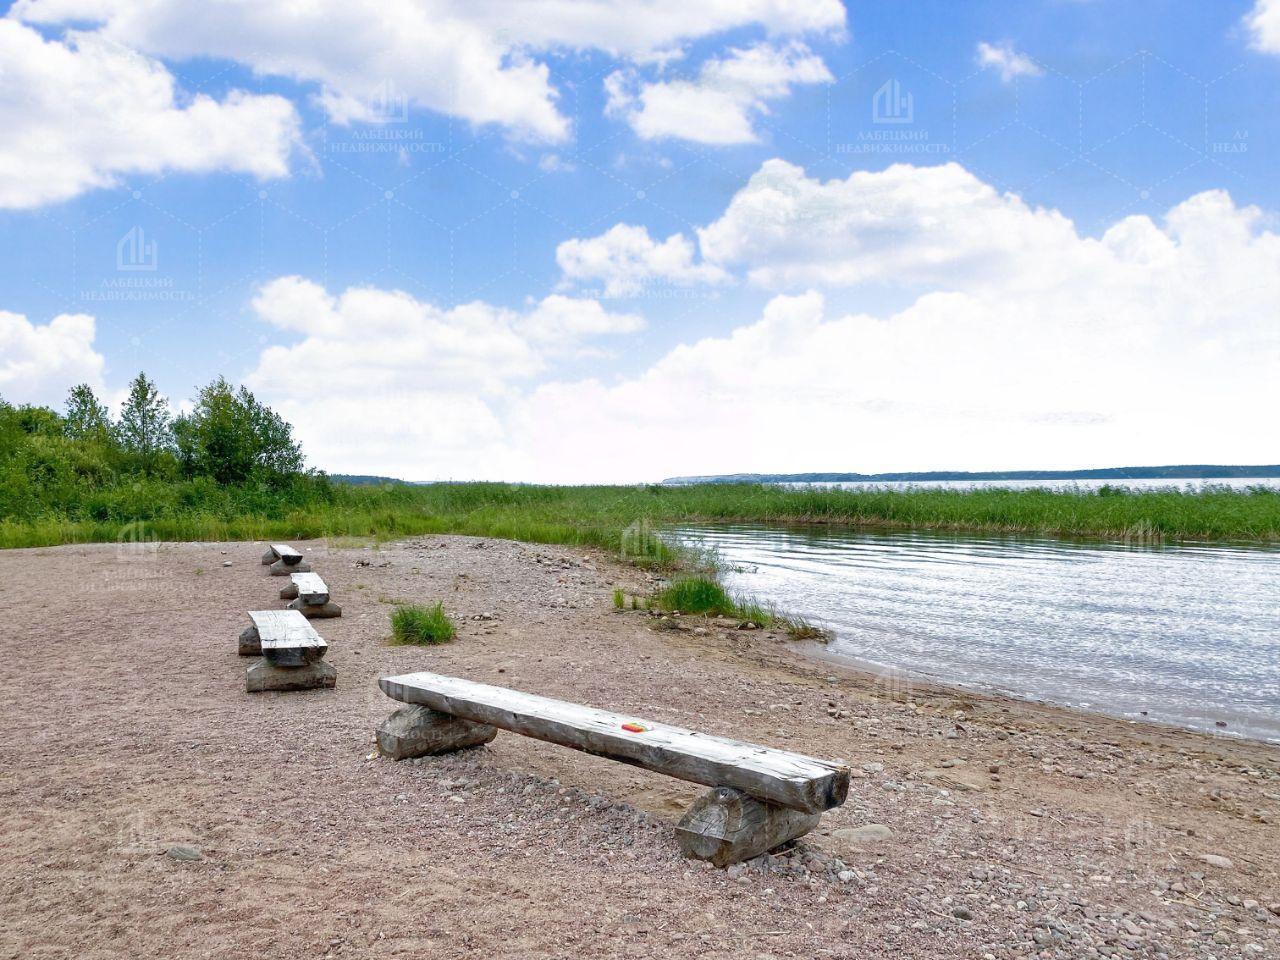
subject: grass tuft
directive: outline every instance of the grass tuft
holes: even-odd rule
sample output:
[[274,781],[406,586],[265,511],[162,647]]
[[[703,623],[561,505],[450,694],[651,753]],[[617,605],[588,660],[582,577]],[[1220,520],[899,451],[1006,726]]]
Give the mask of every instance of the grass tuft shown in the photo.
[[451,641],[456,635],[456,627],[444,611],[441,602],[431,607],[412,605],[398,605],[391,614],[391,623],[393,635],[393,645],[436,645]]

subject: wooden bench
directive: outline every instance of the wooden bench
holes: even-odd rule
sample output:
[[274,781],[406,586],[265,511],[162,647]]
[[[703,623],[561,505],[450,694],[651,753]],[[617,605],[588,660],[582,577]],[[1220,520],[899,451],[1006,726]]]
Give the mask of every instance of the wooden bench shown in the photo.
[[286,544],[271,544],[262,558],[262,563],[270,566],[271,575],[285,575],[297,572],[311,572],[311,567],[304,560],[301,552]]
[[323,660],[329,646],[300,612],[292,610],[249,611],[252,625],[240,634],[238,647],[240,655],[262,657],[247,670],[246,689],[249,693],[270,690],[293,690],[335,686],[337,671]]
[[341,616],[341,608],[338,604],[331,602],[329,588],[318,574],[309,572],[291,574],[291,583],[280,591],[280,599],[291,600],[288,609],[300,611],[307,619],[337,617]]
[[725,866],[748,859],[813,830],[823,812],[845,802],[851,773],[846,766],[798,754],[697,732],[636,717],[475,682],[424,672],[379,679],[380,688],[391,698],[411,705],[397,710],[376,731],[380,752],[397,760],[488,743],[500,728],[712,787],[690,807],[676,828],[684,854]]

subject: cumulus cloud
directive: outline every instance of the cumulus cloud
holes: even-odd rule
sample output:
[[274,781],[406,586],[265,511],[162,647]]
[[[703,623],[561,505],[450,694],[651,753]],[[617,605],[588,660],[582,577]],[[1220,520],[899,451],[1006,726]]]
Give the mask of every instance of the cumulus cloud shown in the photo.
[[552,0],[328,0],[303,4],[206,3],[199,0],[125,0],[105,5],[97,0],[18,0],[11,15],[42,24],[92,23],[111,39],[156,56],[178,59],[213,56],[246,64],[260,74],[287,77],[321,87],[320,101],[337,122],[375,119],[389,100],[399,99],[480,125],[495,124],[524,139],[558,142],[569,136],[570,123],[560,110],[547,65],[535,59],[539,52],[596,49],[639,60],[678,57],[685,42],[735,28],[758,26],[780,35],[840,31],[845,13],[838,0],[802,0],[784,4],[771,0],[718,0],[696,4],[659,0],[641,5],[622,0],[594,0],[570,4]]
[[298,119],[292,106],[285,98],[233,92],[220,100],[201,95],[180,103],[173,78],[164,66],[93,33],[70,32],[64,41],[45,40],[37,31],[9,19],[0,22],[0,207],[21,209],[69,199],[90,189],[115,185],[123,175],[139,173],[231,171],[269,179],[287,174],[290,154],[299,144]]
[[593,338],[634,332],[644,325],[638,315],[609,313],[596,302],[552,294],[523,313],[476,301],[446,309],[395,290],[356,286],[336,295],[310,280],[292,275],[266,283],[251,303],[260,319],[282,330],[304,335],[298,343],[265,349],[246,382],[292,422],[311,461],[333,470],[368,472],[370,465],[408,477],[474,477],[504,475],[499,468],[514,463],[503,413],[530,379],[546,370],[551,359]]
[[94,348],[95,318],[84,314],[65,314],[57,316],[43,326],[32,323],[26,316],[0,310],[0,396],[10,403],[29,403],[60,406],[70,388],[78,383],[87,383],[96,390],[102,391],[104,359]]
[[1255,7],[1245,16],[1245,24],[1250,34],[1252,48],[1266,53],[1280,54],[1280,0],[1256,0]]
[[1029,57],[1016,51],[1011,43],[1007,42],[996,44],[981,42],[977,45],[977,63],[984,68],[999,72],[1002,81],[1008,83],[1019,77],[1036,77],[1044,75],[1044,70]]
[[765,42],[747,48],[731,50],[726,57],[713,57],[703,64],[695,78],[640,82],[634,71],[612,73],[606,80],[607,114],[623,118],[642,139],[653,140],[673,138],[714,145],[729,145],[755,142],[759,139],[754,126],[756,118],[769,113],[769,102],[786,97],[794,85],[832,82],[833,78],[822,60],[799,41],[782,45]]
[[722,283],[728,279],[727,273],[718,266],[695,262],[694,244],[682,234],[675,234],[660,242],[653,240],[645,227],[618,224],[602,235],[587,239],[575,238],[559,244],[556,253],[557,262],[568,282],[602,282],[604,296],[615,297],[633,296],[654,282],[679,286]]
[[[959,167],[900,167],[821,184],[784,165],[762,184],[743,188],[753,202],[729,210],[703,248],[777,285],[859,286],[891,280],[918,293],[908,308],[886,315],[832,313],[818,291],[776,296],[757,320],[743,323],[727,334],[676,347],[641,374],[625,380],[542,384],[516,412],[514,433],[527,439],[532,478],[629,481],[665,474],[822,469],[1040,468],[1171,462],[1255,462],[1280,398],[1280,330],[1273,321],[1280,306],[1280,239],[1256,207],[1237,206],[1224,190],[1190,196],[1158,220],[1143,215],[1120,219],[1098,237],[1083,236],[1059,211],[1038,209],[990,188]],[[826,232],[797,215],[822,196]]]
[[656,276],[683,283],[723,282],[740,272],[758,286],[780,290],[817,286],[849,286],[871,282],[910,286],[947,283],[960,277],[971,283],[989,276],[1008,283],[1011,263],[1018,262],[1031,272],[1057,269],[1051,252],[1076,240],[1073,224],[1057,211],[1032,208],[1014,194],[1002,194],[956,163],[924,168],[902,163],[879,171],[856,171],[847,178],[823,181],[807,176],[803,168],[778,159],[767,161],[733,197],[721,217],[696,231],[697,243],[679,233],[656,245],[643,227],[619,224],[598,237],[565,241],[556,253],[566,281],[604,280],[607,293],[616,293]]

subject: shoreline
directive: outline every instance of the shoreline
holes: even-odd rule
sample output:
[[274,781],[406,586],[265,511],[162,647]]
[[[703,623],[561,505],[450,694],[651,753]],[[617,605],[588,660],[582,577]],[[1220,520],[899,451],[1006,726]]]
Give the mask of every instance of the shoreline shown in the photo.
[[1016,692],[976,683],[972,684],[938,678],[889,665],[883,665],[830,651],[822,641],[790,641],[802,655],[833,666],[840,666],[873,680],[880,680],[886,672],[898,673],[910,686],[963,695],[982,697],[1063,711],[1087,717],[1093,716],[1139,727],[1150,726],[1170,731],[1204,736],[1216,741],[1222,739],[1280,749],[1280,739],[1267,739],[1233,731],[1229,727],[1220,731],[1196,728],[1175,722],[1149,718],[1134,718],[1123,714],[1020,695]]
[[[349,541],[295,543],[331,587],[343,617],[317,622],[339,680],[333,690],[247,695],[235,641],[250,609],[277,608],[280,582],[260,566],[261,542],[162,544],[139,560],[109,544],[0,551],[0,614],[12,628],[0,640],[0,674],[7,690],[0,744],[6,766],[0,884],[23,909],[0,921],[0,956],[69,956],[94,941],[98,957],[366,956],[619,957],[826,957],[889,960],[945,956],[1070,958],[1116,953],[1139,958],[1249,955],[1280,951],[1280,748],[921,683],[905,692],[864,673],[813,658],[777,634],[684,617],[681,623],[611,607],[614,587],[650,592],[658,578],[598,551],[456,536],[423,536],[377,546]],[[850,764],[850,798],[793,848],[726,873],[680,858],[673,825],[702,788],[636,768],[508,734],[472,751],[397,763],[372,755],[372,730],[396,705],[377,690],[378,676],[429,669]],[[459,627],[456,641],[430,648],[388,646],[388,613],[394,603],[441,601]],[[182,863],[166,853],[177,844],[197,849],[200,860]]]

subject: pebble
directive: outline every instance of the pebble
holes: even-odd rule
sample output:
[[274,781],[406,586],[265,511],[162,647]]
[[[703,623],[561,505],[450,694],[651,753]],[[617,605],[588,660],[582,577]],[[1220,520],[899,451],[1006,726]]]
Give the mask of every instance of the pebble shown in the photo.
[[883,824],[867,824],[859,827],[838,829],[832,832],[831,839],[836,855],[842,857],[873,847],[893,839],[893,831]]
[[166,853],[167,856],[172,859],[184,862],[193,862],[202,860],[203,856],[200,850],[190,846],[177,845],[169,847]]
[[1211,866],[1221,869],[1228,870],[1233,869],[1234,865],[1233,861],[1226,857],[1218,854],[1202,854],[1199,859],[1203,862]]

